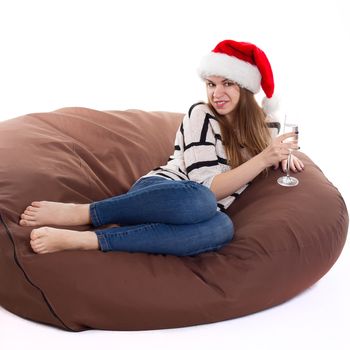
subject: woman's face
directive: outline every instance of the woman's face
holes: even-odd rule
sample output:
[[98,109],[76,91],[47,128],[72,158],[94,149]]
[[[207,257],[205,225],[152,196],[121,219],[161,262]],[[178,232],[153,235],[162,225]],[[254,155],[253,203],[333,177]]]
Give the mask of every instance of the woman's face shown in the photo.
[[232,113],[238,102],[240,97],[240,90],[238,85],[234,82],[228,79],[222,77],[214,76],[209,76],[206,80],[207,95],[209,101],[215,109],[217,113],[224,116],[228,116]]

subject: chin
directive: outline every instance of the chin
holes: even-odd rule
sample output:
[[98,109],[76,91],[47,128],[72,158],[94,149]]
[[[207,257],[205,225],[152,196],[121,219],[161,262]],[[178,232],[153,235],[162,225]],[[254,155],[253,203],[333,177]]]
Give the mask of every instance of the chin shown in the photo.
[[231,114],[233,110],[219,110],[215,109],[215,110],[217,113],[218,114],[221,116],[225,116]]

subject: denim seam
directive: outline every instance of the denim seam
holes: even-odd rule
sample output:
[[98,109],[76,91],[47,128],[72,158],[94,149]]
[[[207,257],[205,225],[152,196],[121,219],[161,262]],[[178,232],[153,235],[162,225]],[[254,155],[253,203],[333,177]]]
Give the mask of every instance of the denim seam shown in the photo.
[[111,248],[108,242],[108,241],[105,236],[103,231],[95,231],[95,233],[97,236],[100,246],[100,247],[102,251],[106,251],[111,250]]
[[94,203],[90,205],[90,209],[91,221],[92,223],[95,227],[100,226],[101,226],[101,221],[98,215],[96,208],[96,204]]
[[[188,182],[184,184],[184,190],[188,190],[189,189],[185,187],[190,187],[191,189],[198,190],[204,188],[206,189],[214,195],[207,187],[196,182],[188,180],[185,180],[190,182]],[[96,226],[101,226],[101,221],[98,215],[97,209],[96,208],[97,202],[93,202],[90,207],[93,218],[97,223],[99,225],[93,225]],[[135,197],[139,194],[132,191],[128,193],[124,193],[131,197]],[[179,187],[175,184],[171,184],[167,189],[168,190],[172,188],[177,188]],[[155,192],[160,192],[165,190],[162,188],[157,188],[152,190]],[[146,191],[149,188],[145,187],[140,189],[141,190],[145,189]],[[216,198],[215,201],[216,203]]]
[[[189,185],[192,189],[196,189],[197,190],[201,188],[198,186],[202,186],[203,187],[209,191],[214,195],[208,188],[202,185],[196,183],[194,184],[186,184],[184,185]],[[128,195],[131,197],[134,197],[138,195],[138,194],[134,192],[130,192]],[[159,192],[165,190],[162,188],[157,188],[152,190],[155,192]],[[172,188],[179,188],[176,185],[174,186],[168,186],[167,190],[168,190]],[[150,190],[146,188],[146,187],[144,188],[148,190]],[[195,185],[199,185],[197,186]],[[142,190],[141,188],[140,190]],[[186,188],[185,189],[186,191]]]
[[[142,227],[134,229],[130,229],[129,227],[128,232],[124,232],[108,233],[109,236],[118,237],[123,237],[128,235],[128,233],[131,232],[134,233],[136,233],[142,231],[148,231],[158,225],[158,223],[150,223],[152,224],[147,224],[147,226],[146,227]],[[99,234],[102,235],[100,234],[104,235],[103,231],[101,230]],[[159,225],[161,225],[160,223]]]
[[[185,187],[189,187],[192,189],[196,190],[200,190],[202,187],[208,190],[214,196],[214,194],[206,187],[198,183],[192,181],[187,183],[186,183],[184,187],[183,187],[186,192],[186,190],[188,191],[189,189]],[[94,218],[96,221],[98,225],[94,225],[95,227],[100,226],[101,226],[101,221],[98,215],[98,213],[96,209],[96,204],[98,203],[93,203],[91,206],[91,210]],[[126,194],[130,197],[134,197],[139,195],[140,194],[133,192]],[[165,190],[162,188],[157,188],[152,190],[155,192],[161,192]],[[175,184],[174,185],[168,186],[167,190],[171,189],[172,188],[179,188]],[[215,204],[215,210],[217,211],[217,207]],[[146,187],[145,190],[149,190]],[[214,198],[216,204],[216,200],[215,197]]]
[[[107,239],[103,230],[99,230],[95,231],[95,235],[96,234],[102,251],[110,251],[112,250],[110,245]],[[148,230],[158,224],[150,224],[149,227],[146,227],[135,229],[132,231],[135,232]],[[109,236],[117,236],[118,238],[120,237],[127,236],[127,233],[125,232],[121,232],[123,233],[108,233]]]
[[[187,252],[183,254],[175,253],[167,253],[168,255],[185,256],[189,256],[220,249],[221,248],[231,241],[233,239],[231,239],[227,241],[216,245],[212,245],[204,248],[202,248],[192,251]],[[111,250],[111,248],[108,242],[108,241],[104,235],[103,231],[96,231],[96,233],[99,238],[99,242],[102,242],[101,246],[101,250],[105,251],[107,250]],[[151,224],[146,227],[139,228],[133,230],[133,234],[135,232],[149,230],[155,226],[159,225],[157,224]],[[116,236],[121,238],[128,235],[125,231],[120,233],[110,233],[107,235],[116,237]]]

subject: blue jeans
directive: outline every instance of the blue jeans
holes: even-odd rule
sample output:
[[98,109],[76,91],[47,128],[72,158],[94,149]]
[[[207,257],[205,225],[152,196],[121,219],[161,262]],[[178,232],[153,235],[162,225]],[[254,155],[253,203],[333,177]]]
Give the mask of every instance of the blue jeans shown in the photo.
[[207,251],[218,249],[233,238],[234,227],[231,219],[224,213],[217,211],[217,204],[215,196],[207,187],[192,181],[178,181],[170,180],[157,176],[153,176],[139,179],[130,189],[127,193],[90,204],[90,214],[92,225],[96,227],[107,224],[117,224],[121,227],[112,227],[95,231],[101,251],[114,251],[143,252],[175,255],[179,256],[194,255]]

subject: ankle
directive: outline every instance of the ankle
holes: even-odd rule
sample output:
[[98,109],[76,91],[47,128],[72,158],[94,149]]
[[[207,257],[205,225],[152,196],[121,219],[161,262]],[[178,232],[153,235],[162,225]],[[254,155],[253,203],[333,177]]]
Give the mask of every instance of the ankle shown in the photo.
[[75,204],[78,216],[80,220],[79,221],[84,224],[91,224],[90,211],[90,204]]
[[99,245],[97,236],[95,232],[91,231],[83,231],[82,234],[82,249],[85,250],[97,250],[99,249]]

